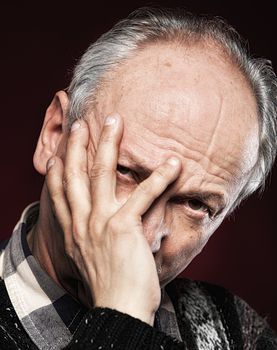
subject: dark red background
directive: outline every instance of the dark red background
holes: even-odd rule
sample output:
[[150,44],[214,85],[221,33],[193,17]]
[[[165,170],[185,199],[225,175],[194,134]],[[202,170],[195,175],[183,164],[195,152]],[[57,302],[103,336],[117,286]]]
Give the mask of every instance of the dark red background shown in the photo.
[[[23,208],[32,201],[38,200],[43,179],[32,168],[32,156],[43,119],[45,110],[55,92],[68,84],[71,68],[86,47],[103,32],[109,29],[114,22],[123,17],[136,7],[148,4],[143,1],[133,1],[129,5],[118,1],[113,5],[106,3],[90,4],[80,1],[74,2],[74,8],[69,3],[59,5],[49,2],[39,2],[35,5],[29,2],[1,1],[0,6],[1,42],[0,68],[1,118],[1,135],[0,140],[1,162],[1,238],[9,236]],[[276,214],[277,172],[275,168],[263,197],[255,196],[246,202],[215,234],[200,256],[196,258],[184,274],[189,277],[206,280],[225,286],[245,299],[263,315],[268,317],[272,326],[277,330],[277,293],[276,262],[277,232],[273,222]],[[276,34],[275,13],[272,2],[263,2],[256,6],[252,3],[245,3],[205,1],[162,1],[158,3],[168,6],[183,5],[192,11],[217,14],[226,18],[248,39],[254,55],[270,58],[277,69]]]

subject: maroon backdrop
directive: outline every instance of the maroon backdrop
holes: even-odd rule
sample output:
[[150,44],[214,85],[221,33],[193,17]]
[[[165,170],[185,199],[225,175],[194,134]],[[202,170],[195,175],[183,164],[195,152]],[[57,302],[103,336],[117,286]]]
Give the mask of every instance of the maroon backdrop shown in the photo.
[[[68,84],[72,67],[85,48],[103,32],[109,29],[114,22],[128,14],[131,10],[148,3],[141,1],[135,1],[127,5],[119,1],[114,5],[88,5],[80,0],[75,4],[76,8],[71,8],[67,5],[58,7],[49,1],[45,7],[38,1],[40,8],[24,4],[19,5],[14,1],[7,2],[3,1],[0,5],[1,45],[1,82],[0,86],[1,100],[1,135],[0,140],[1,162],[1,222],[0,239],[9,236],[24,206],[33,201],[38,199],[43,179],[32,168],[32,156],[43,119],[44,112],[54,93]],[[200,256],[195,259],[183,275],[220,284],[230,289],[245,299],[263,315],[268,317],[272,326],[277,330],[277,303],[276,254],[277,240],[276,229],[274,224],[275,200],[277,193],[277,169],[272,173],[271,180],[262,198],[257,195],[247,201],[215,234]],[[227,5],[223,2],[177,1],[159,1],[166,6],[183,5],[192,11],[217,14],[226,18],[247,38],[255,55],[270,58],[277,69],[277,55],[275,43],[276,32],[273,2],[264,2],[257,7],[251,3],[250,7],[232,2]]]

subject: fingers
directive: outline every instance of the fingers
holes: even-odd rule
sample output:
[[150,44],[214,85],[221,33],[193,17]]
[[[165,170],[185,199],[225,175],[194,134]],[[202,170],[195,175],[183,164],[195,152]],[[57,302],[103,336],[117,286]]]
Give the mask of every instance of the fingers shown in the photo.
[[136,217],[141,216],[146,212],[154,201],[156,199],[160,196],[173,181],[177,179],[181,169],[181,164],[179,158],[169,158],[164,164],[159,167],[144,181],[140,183],[131,195],[120,211],[122,215],[135,215]]
[[[118,159],[118,152],[123,130],[123,123],[119,115],[116,114],[107,118],[103,128],[90,174],[88,176],[87,151],[89,139],[89,131],[86,122],[81,120],[74,123],[68,139],[64,169],[60,159],[56,157],[55,165],[50,168],[47,177],[47,184],[58,218],[65,232],[70,232],[69,225],[74,232],[77,227],[78,235],[86,232],[89,218],[96,217],[100,218],[105,213],[110,216],[115,197],[116,183],[116,171]],[[137,218],[142,216],[149,208],[152,204],[167,188],[179,175],[181,168],[181,162],[176,158],[170,158],[169,160],[154,171],[149,178],[139,184],[125,204],[120,208],[116,209],[118,215],[128,217],[132,215]]]
[[71,210],[71,214],[74,222],[84,221],[85,222],[90,213],[91,207],[91,201],[89,181],[87,166],[87,148],[89,140],[89,132],[87,124],[84,120],[79,120],[73,124],[68,138],[67,147],[65,158],[65,162],[63,179],[63,183]]
[[63,164],[60,158],[54,157],[48,161],[47,166],[46,183],[50,197],[54,212],[56,216],[65,235],[71,232],[71,225],[72,225],[70,209],[69,209],[65,195],[63,184]]
[[95,205],[95,210],[107,210],[107,209],[115,199],[116,181],[116,171],[118,159],[118,151],[123,131],[123,122],[117,113],[106,118],[99,142],[98,147],[92,168],[90,171],[91,191],[92,200]]

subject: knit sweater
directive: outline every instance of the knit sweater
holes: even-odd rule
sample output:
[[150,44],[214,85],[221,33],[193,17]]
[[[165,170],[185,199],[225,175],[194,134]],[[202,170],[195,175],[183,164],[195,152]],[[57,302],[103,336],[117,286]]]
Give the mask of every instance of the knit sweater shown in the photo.
[[[203,349],[207,350],[211,349],[254,350],[270,350],[277,349],[277,338],[275,333],[271,330],[266,322],[242,300],[223,288],[215,286],[202,282],[195,282],[187,280],[176,280],[165,287],[174,305],[182,338],[182,342],[170,337],[145,323],[128,315],[106,308],[97,308],[87,311],[79,326],[73,335],[73,339],[66,349],[154,349],[181,349],[194,350]],[[7,293],[4,282],[0,279],[0,349],[6,350],[11,349],[37,349],[22,326],[17,316]]]

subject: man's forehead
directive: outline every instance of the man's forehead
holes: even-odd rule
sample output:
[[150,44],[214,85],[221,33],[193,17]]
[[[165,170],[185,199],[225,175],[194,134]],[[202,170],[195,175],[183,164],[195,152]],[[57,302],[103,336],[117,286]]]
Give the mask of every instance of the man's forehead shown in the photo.
[[233,117],[233,113],[241,115],[247,109],[255,108],[255,101],[246,81],[240,72],[229,63],[224,61],[218,51],[209,52],[207,48],[202,47],[189,50],[185,48],[157,45],[140,51],[121,65],[119,69],[109,75],[102,91],[102,104],[112,104],[115,109],[123,109],[125,119],[133,119],[132,113],[136,113],[133,118],[139,118],[141,123],[153,120],[159,121],[164,120],[169,123],[183,122],[191,113],[191,118],[189,122],[198,121],[197,119],[203,116],[211,123],[217,122],[218,117],[216,109],[220,108],[222,103],[229,102],[229,111],[223,115]]
[[[98,99],[98,106],[103,116],[113,112],[119,112],[124,120],[124,134],[122,143],[129,144],[133,151],[128,153],[128,159],[132,161],[134,149],[141,149],[140,156],[140,163],[148,161],[143,159],[143,151],[149,159],[149,152],[158,154],[153,163],[155,167],[167,150],[176,151],[183,156],[186,152],[187,157],[195,157],[196,152],[202,156],[195,159],[218,156],[225,164],[225,157],[239,169],[242,161],[241,157],[247,147],[248,137],[252,132],[252,152],[255,158],[258,139],[258,128],[256,114],[256,104],[251,91],[241,75],[228,64],[224,64],[221,57],[217,58],[216,62],[212,62],[212,56],[217,57],[217,53],[204,54],[202,50],[194,52],[194,56],[188,59],[186,50],[160,47],[152,47],[131,58],[106,82],[105,87]],[[171,51],[165,55],[166,59],[160,59],[166,50]],[[127,148],[121,147],[126,150],[120,157],[127,156]]]

